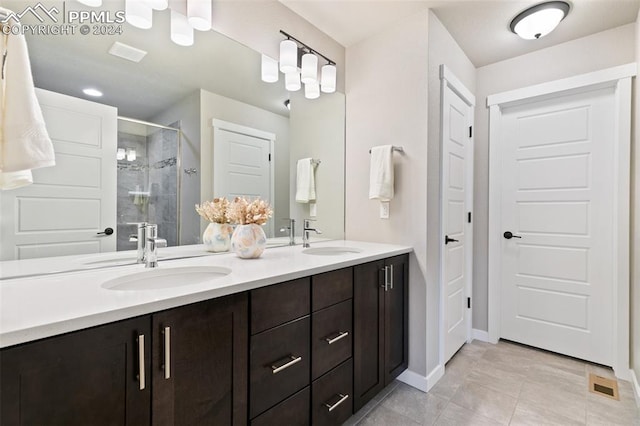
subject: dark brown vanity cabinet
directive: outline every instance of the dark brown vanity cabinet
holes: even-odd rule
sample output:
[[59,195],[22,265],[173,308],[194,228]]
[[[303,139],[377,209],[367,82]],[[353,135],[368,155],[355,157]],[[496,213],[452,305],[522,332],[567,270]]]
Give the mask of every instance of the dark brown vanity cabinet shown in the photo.
[[151,417],[150,360],[150,316],[144,316],[5,349],[0,352],[0,424],[8,426],[24,425],[149,425]]
[[125,425],[246,424],[248,331],[247,320],[247,294],[234,295],[186,306],[5,349],[0,352],[0,425]]
[[358,410],[408,367],[408,254],[355,266],[354,271],[354,411]]
[[249,411],[252,425],[339,425],[349,418],[353,411],[352,358],[353,335],[352,316],[353,269],[347,268],[251,291],[250,301],[251,309],[250,378],[250,393]]

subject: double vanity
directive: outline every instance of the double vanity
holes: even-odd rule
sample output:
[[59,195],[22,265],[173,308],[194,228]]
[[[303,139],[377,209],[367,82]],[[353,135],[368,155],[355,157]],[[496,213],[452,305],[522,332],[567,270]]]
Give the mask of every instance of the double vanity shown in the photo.
[[[4,262],[0,287],[0,424],[110,424],[121,425],[168,424],[337,425],[344,422],[408,366],[408,261],[411,247],[349,241],[314,242],[309,250],[297,245],[267,249],[259,260],[242,260],[231,254],[204,256],[197,246],[161,249],[158,269],[146,270],[118,253],[68,258]],[[42,262],[75,265],[74,272],[39,275],[38,268],[52,268]],[[29,278],[7,278],[23,274]]]

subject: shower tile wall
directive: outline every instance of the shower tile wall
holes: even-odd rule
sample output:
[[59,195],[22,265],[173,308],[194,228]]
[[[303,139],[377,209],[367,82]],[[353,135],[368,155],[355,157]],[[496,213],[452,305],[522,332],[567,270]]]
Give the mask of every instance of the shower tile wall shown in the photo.
[[136,242],[129,242],[129,234],[136,234],[136,226],[127,223],[143,222],[148,220],[149,197],[134,193],[148,191],[148,184],[149,178],[147,152],[147,137],[118,132],[118,147],[136,149],[136,160],[132,161],[125,160],[118,160],[117,165],[118,169],[117,176],[117,251],[136,249]]
[[149,162],[149,181],[151,186],[152,202],[149,207],[149,218],[150,222],[158,224],[158,235],[167,240],[168,247],[177,245],[177,148],[177,132],[170,130],[160,129],[148,136]]
[[158,224],[158,236],[167,240],[167,246],[177,246],[177,153],[178,147],[177,132],[171,130],[157,129],[147,137],[118,131],[118,147],[135,149],[137,158],[133,161],[119,160],[117,178],[117,213],[118,217],[117,234],[117,251],[136,249],[137,242],[129,242],[129,235],[136,234],[136,222],[146,222]]

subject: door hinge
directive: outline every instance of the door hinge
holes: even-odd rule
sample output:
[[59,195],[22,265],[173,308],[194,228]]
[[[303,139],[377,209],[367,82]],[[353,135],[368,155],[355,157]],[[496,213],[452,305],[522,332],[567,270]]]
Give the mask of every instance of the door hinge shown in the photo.
[[471,307],[471,299],[469,296],[467,299],[467,308],[470,309]]
[[268,160],[270,163],[271,159],[271,153],[269,153],[268,156]]
[[469,126],[469,136],[471,139],[472,135],[472,126]]
[[470,212],[468,212],[468,223],[471,223],[472,213]]

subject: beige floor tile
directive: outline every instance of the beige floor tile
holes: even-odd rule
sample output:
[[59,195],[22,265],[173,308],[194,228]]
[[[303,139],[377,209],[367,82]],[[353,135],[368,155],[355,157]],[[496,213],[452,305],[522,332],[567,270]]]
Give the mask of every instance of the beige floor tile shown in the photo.
[[621,391],[621,397],[620,401],[613,400],[596,394],[588,393],[587,398],[587,425],[603,425],[607,424],[612,425],[640,425],[640,411],[636,405],[635,401],[632,394],[625,397]]
[[480,356],[470,355],[459,351],[445,366],[445,373],[450,373],[458,375],[465,375],[472,370],[476,363],[480,360]]
[[525,369],[524,373],[527,378],[527,381],[539,384],[551,389],[559,389],[568,392],[573,393],[578,396],[584,395],[588,388],[588,380],[586,375],[580,375],[569,372],[563,369],[554,367],[549,364],[537,363]]
[[448,372],[445,373],[445,374],[429,392],[429,393],[440,397],[447,400],[451,399],[457,391],[464,383],[465,379],[465,375],[458,375]]
[[561,388],[551,385],[542,385],[537,383],[525,382],[520,393],[519,401],[527,403],[569,418],[584,425],[586,417],[586,385],[581,394],[566,391]]
[[517,399],[507,395],[473,383],[468,383],[459,388],[451,400],[452,402],[486,417],[505,425],[508,423],[513,413]]
[[466,383],[475,383],[486,387],[495,391],[501,392],[516,398],[519,396],[525,376],[515,373],[506,371],[496,367],[490,363],[484,362],[482,363],[478,362],[471,372],[466,376]]
[[526,401],[519,401],[516,408],[510,423],[510,426],[563,426],[584,425],[586,420],[578,421],[561,415],[530,403]]
[[493,426],[500,425],[500,423],[485,417],[477,413],[453,403],[449,403],[435,423],[436,426]]
[[448,403],[448,400],[442,398],[429,393],[425,393],[410,386],[401,383],[390,395],[382,401],[381,406],[396,412],[424,425],[432,425]]
[[561,370],[568,373],[581,377],[585,377],[587,374],[587,363],[583,361],[545,351],[536,351],[532,353],[532,360],[537,364],[542,364],[546,366]]
[[382,406],[377,406],[374,410],[367,415],[359,424],[361,426],[418,426],[421,424],[407,417],[397,413],[394,411]]

